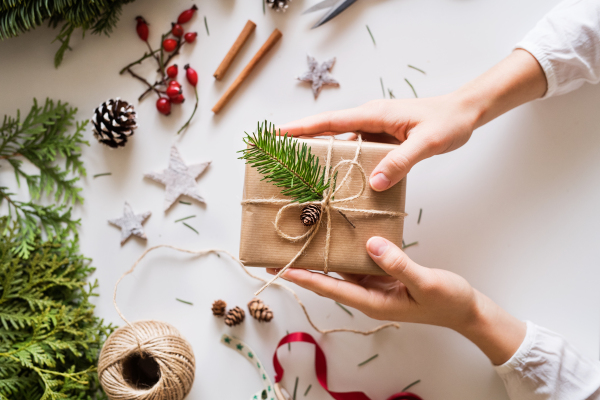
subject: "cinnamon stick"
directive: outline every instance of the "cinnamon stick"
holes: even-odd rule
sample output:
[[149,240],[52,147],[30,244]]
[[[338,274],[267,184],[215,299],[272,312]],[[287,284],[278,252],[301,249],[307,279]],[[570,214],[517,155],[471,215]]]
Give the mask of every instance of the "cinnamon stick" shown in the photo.
[[231,65],[234,59],[239,53],[241,49],[254,31],[256,27],[256,24],[250,20],[248,20],[245,26],[222,61],[213,75],[217,80],[221,80],[224,76]]
[[279,40],[282,36],[282,33],[277,29],[275,29],[267,40],[246,66],[227,90],[222,96],[212,109],[215,114],[219,113],[222,109],[229,101],[233,96],[252,71],[261,60]]

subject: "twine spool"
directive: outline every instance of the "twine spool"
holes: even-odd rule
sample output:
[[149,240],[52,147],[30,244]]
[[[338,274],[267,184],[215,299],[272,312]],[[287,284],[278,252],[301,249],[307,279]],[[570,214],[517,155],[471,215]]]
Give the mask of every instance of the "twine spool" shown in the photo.
[[106,341],[100,354],[98,366],[99,381],[110,400],[183,400],[191,389],[195,373],[195,360],[192,347],[176,328],[169,324],[158,321],[138,321],[117,329]]

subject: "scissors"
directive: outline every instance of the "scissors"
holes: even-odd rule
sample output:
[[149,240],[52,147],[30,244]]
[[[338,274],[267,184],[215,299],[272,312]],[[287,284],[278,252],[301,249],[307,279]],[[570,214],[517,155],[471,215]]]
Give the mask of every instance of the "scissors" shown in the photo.
[[324,0],[309,8],[302,13],[305,14],[309,13],[323,9],[329,8],[329,11],[323,15],[323,16],[311,29],[316,28],[324,24],[335,17],[341,13],[357,1],[358,0]]

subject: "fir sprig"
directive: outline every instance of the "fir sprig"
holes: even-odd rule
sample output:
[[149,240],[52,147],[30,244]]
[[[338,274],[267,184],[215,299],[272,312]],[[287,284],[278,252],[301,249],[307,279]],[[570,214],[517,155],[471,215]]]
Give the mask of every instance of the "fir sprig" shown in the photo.
[[[86,171],[81,160],[81,146],[89,143],[82,138],[87,121],[75,123],[75,132],[69,134],[77,109],[69,107],[67,103],[54,102],[48,98],[42,108],[35,99],[32,108],[23,120],[18,110],[16,118],[5,116],[0,129],[0,159],[6,160],[14,170],[16,180],[19,185],[23,179],[28,186],[31,202],[17,201],[7,187],[0,187],[0,202],[7,200],[9,217],[17,221],[21,242],[14,249],[20,256],[27,258],[39,224],[49,236],[56,235],[63,229],[74,232],[77,222],[72,220],[69,205],[83,202],[77,182],[79,176],[85,176]],[[26,172],[22,167],[23,159],[27,159],[38,169],[38,173],[32,174]],[[47,195],[54,195],[54,204],[49,206],[37,205],[38,200]],[[63,161],[60,166],[59,159]]]
[[25,259],[14,253],[11,248],[21,242],[17,227],[11,224],[6,216],[0,219],[0,227],[5,233],[0,239],[0,399],[28,400],[95,399],[105,398],[99,386],[96,371],[98,353],[105,339],[114,330],[93,314],[94,308],[89,299],[96,295],[97,283],[86,283],[87,278],[94,270],[83,256],[79,255],[76,240],[68,240],[64,237],[57,237],[43,242],[38,232],[32,244],[31,257]]
[[54,1],[36,0],[21,1],[9,0],[0,3],[0,40],[17,36],[38,26],[47,21],[50,27],[56,28],[61,25],[61,29],[55,40],[62,43],[55,56],[55,66],[60,65],[66,51],[70,49],[69,45],[71,37],[75,29],[81,28],[84,34],[89,29],[95,34],[104,34],[108,36],[116,25],[119,19],[123,5],[131,2],[134,0],[58,0]]
[[266,122],[258,125],[257,132],[252,134],[246,133],[245,141],[247,148],[240,151],[243,155],[240,157],[253,167],[257,168],[260,173],[264,175],[263,179],[272,182],[275,186],[284,188],[281,193],[292,198],[294,202],[300,202],[319,201],[323,199],[323,193],[329,186],[329,182],[325,182],[325,168],[319,165],[319,158],[313,155],[310,148],[305,143],[300,145],[292,136],[278,134],[275,126]]

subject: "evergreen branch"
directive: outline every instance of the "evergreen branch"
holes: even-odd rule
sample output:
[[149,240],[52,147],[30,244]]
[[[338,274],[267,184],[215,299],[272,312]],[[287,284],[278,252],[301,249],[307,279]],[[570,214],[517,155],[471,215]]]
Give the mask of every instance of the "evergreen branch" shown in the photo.
[[55,65],[58,66],[61,62],[66,51],[69,47],[69,40],[75,29],[81,28],[83,33],[91,29],[92,33],[109,35],[118,22],[123,5],[131,2],[134,0],[71,0],[67,1],[63,0],[52,1],[38,0],[4,0],[0,5],[0,40],[17,36],[41,25],[47,20],[50,27],[55,28],[62,24],[60,32],[55,40],[60,41],[61,45],[55,56]]
[[[68,132],[72,126],[77,109],[69,107],[67,103],[54,102],[48,98],[41,107],[34,98],[33,106],[23,120],[19,111],[15,118],[6,115],[0,129],[0,157],[12,165],[18,186],[23,179],[28,187],[31,201],[27,202],[13,200],[14,194],[6,187],[0,186],[0,204],[4,199],[8,204],[9,216],[17,222],[20,232],[21,241],[13,250],[22,257],[27,258],[39,226],[50,236],[74,233],[78,221],[72,221],[69,205],[83,202],[77,182],[80,176],[85,176],[86,171],[81,160],[81,146],[89,143],[82,138],[87,121],[75,123],[75,130],[72,134]],[[38,173],[30,174],[22,169],[22,159],[28,160],[38,169]],[[54,205],[42,206],[36,203],[43,196],[54,195]]]
[[113,29],[117,24],[122,13],[122,5],[135,1],[133,0],[125,0],[120,2],[115,2],[113,6],[107,8],[102,12],[92,28],[92,33],[97,34],[103,34],[107,36],[111,34]]
[[35,235],[29,259],[25,259],[14,253],[11,249],[20,242],[19,227],[4,216],[0,221],[0,228],[4,233],[0,238],[0,340],[0,399],[23,400],[64,399],[106,399],[99,386],[96,368],[99,352],[105,339],[115,329],[94,315],[94,306],[89,300],[94,295],[98,284],[85,282],[94,270],[87,259],[77,253],[77,241],[58,238],[42,241],[39,230]]
[[61,45],[55,54],[54,61],[54,65],[56,69],[62,62],[65,54],[67,50],[71,50],[73,49],[69,46],[70,42],[71,36],[75,28],[75,27],[69,24],[65,24],[53,42],[58,41],[62,44]]
[[292,198],[294,202],[320,201],[323,197],[323,193],[329,186],[329,182],[325,182],[325,169],[319,165],[319,158],[314,156],[309,148],[305,143],[301,145],[291,136],[278,134],[274,125],[268,124],[266,120],[264,124],[259,124],[257,132],[251,135],[246,133],[244,141],[247,145],[246,149],[239,151],[243,154],[240,158],[264,175],[263,179],[272,182],[275,186],[284,188],[281,193]]

